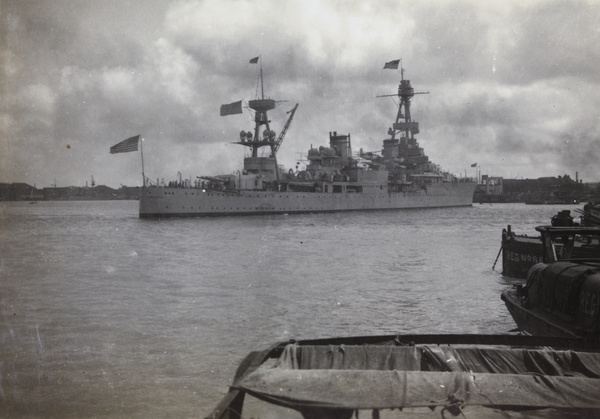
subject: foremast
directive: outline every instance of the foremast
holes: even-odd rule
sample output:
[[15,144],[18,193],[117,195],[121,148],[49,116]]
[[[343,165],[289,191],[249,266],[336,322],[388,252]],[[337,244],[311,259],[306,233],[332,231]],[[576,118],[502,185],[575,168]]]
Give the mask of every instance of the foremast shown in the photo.
[[401,67],[401,81],[399,86],[397,95],[400,99],[400,103],[393,129],[390,133],[392,140],[400,132],[404,133],[406,138],[414,140],[414,135],[419,133],[419,126],[418,122],[413,122],[411,117],[410,106],[412,97],[416,94],[427,94],[430,92],[414,92],[414,90],[410,83],[410,80],[405,80],[403,76],[405,71]]
[[415,92],[409,80],[404,80],[404,69],[401,67],[401,80],[399,85],[397,94],[380,95],[376,97],[386,97],[397,96],[400,100],[397,115],[394,124],[388,131],[388,135],[390,135],[390,140],[395,140],[397,136],[416,141],[414,135],[419,133],[419,126],[418,122],[413,122],[411,116],[410,107],[413,96],[417,94],[429,94],[429,92]]
[[383,140],[383,146],[382,155],[384,163],[390,174],[390,180],[392,184],[410,184],[417,180],[418,176],[432,171],[433,167],[423,150],[419,145],[415,135],[419,133],[419,123],[412,120],[410,107],[412,98],[419,94],[426,94],[430,92],[415,92],[409,80],[404,80],[404,69],[400,68],[401,80],[396,94],[381,95],[376,97],[388,97],[397,96],[399,100],[398,111],[394,123],[388,130],[389,138]]

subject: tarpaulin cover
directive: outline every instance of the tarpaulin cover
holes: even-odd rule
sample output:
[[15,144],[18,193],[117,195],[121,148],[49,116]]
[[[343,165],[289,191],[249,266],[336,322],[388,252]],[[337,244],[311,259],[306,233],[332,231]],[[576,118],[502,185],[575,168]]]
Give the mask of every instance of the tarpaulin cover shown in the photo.
[[580,297],[579,293],[582,283],[586,281],[600,281],[600,274],[595,270],[589,266],[567,262],[556,262],[541,268],[544,264],[532,269],[530,277],[526,287],[528,299],[534,306],[542,307],[548,310],[563,313],[571,318],[575,317]]
[[502,347],[452,346],[425,345],[421,346],[385,346],[367,345],[355,346],[339,345],[305,346],[289,344],[273,366],[261,366],[233,386],[271,403],[294,408],[377,409],[453,405],[457,404],[504,407],[550,408],[600,408],[600,354],[546,349],[523,349]]

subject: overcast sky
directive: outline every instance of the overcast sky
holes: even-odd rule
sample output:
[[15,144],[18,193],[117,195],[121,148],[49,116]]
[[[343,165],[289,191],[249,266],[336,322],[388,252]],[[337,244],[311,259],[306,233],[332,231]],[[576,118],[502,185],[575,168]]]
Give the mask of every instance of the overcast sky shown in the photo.
[[50,1],[0,0],[0,52],[2,97],[0,119],[0,182],[25,182],[38,187],[84,185],[94,177],[96,183],[116,187],[142,184],[140,153],[109,154],[109,148],[128,137],[142,133],[145,174],[153,179],[175,180],[179,171],[184,178],[229,173],[241,168],[246,149],[234,144],[240,131],[254,129],[250,114],[219,117],[220,104],[256,98],[259,65],[248,64],[251,58],[261,55],[265,95],[282,102],[270,115],[275,132],[279,133],[291,108],[299,102],[298,110],[277,157],[287,168],[294,167],[309,147],[328,144],[328,132],[350,133],[353,150],[378,151],[396,114],[397,99],[375,97],[397,92],[401,72],[382,69],[385,62],[402,58],[405,76],[417,91],[431,92],[413,97],[411,112],[421,129],[418,140],[432,161],[458,175],[476,175],[470,164],[478,163],[482,173],[510,178],[533,178],[578,173],[583,182],[600,181],[600,1],[482,1],[226,0],[56,0]]

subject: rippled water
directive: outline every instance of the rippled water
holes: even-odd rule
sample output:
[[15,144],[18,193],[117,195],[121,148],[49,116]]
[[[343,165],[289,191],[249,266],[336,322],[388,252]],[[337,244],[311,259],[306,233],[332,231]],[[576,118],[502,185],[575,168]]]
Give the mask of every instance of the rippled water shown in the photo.
[[501,276],[501,259],[493,272],[492,267],[499,250],[501,230],[509,223],[517,233],[532,233],[535,225],[546,224],[558,210],[577,208],[561,206],[527,206],[522,204],[476,205],[467,208],[321,214],[161,220],[138,220],[136,201],[0,203],[0,417],[198,417],[209,413],[227,390],[239,361],[249,352],[286,339],[398,333],[505,333],[515,327],[499,296],[510,282]]

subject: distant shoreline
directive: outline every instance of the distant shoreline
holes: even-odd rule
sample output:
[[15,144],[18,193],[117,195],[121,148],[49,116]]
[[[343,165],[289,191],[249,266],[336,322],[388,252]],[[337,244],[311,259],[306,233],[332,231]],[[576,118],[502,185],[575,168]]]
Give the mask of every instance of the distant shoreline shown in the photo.
[[39,189],[25,183],[0,183],[0,201],[63,201],[96,200],[139,200],[141,193],[141,187],[136,186],[134,187],[123,186],[117,190],[103,185],[79,187],[78,186],[56,187],[51,187]]

